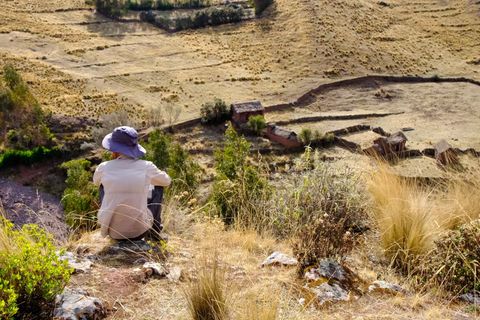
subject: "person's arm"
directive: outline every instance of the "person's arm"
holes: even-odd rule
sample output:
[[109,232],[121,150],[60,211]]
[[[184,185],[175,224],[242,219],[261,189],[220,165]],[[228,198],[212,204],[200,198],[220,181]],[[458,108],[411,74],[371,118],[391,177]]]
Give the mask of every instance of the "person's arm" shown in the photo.
[[96,186],[100,186],[101,182],[101,180],[103,172],[103,167],[101,163],[100,165],[98,165],[94,173],[93,178],[93,182]]
[[147,162],[147,172],[148,176],[150,179],[150,184],[156,186],[161,186],[166,187],[170,185],[171,183],[171,179],[167,173],[163,171],[158,169],[152,162]]

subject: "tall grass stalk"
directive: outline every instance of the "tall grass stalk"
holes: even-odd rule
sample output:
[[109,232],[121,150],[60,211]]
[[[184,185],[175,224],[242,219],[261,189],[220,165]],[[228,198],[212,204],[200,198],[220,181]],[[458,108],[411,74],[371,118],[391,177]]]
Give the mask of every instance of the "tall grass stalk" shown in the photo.
[[224,280],[224,276],[218,264],[216,258],[211,266],[210,266],[205,262],[199,273],[198,279],[194,282],[185,290],[185,294],[188,304],[189,312],[193,320],[223,320],[228,318],[228,314]]

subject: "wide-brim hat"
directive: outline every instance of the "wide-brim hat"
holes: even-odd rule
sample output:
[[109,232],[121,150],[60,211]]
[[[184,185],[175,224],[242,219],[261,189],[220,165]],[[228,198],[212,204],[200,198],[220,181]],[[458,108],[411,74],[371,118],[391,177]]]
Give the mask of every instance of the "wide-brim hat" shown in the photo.
[[119,153],[132,158],[137,159],[143,157],[146,153],[145,148],[141,146],[138,142],[138,135],[137,131],[133,128],[128,126],[122,126],[114,129],[112,133],[106,135],[102,142],[102,146],[106,149],[110,151]]

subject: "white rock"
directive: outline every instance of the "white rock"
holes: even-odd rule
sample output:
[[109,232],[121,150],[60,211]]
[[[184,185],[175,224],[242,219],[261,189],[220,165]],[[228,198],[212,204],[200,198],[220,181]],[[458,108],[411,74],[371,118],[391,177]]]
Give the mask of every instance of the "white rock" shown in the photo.
[[84,259],[75,256],[72,252],[67,252],[59,256],[59,259],[63,261],[68,261],[68,265],[72,268],[74,269],[74,273],[85,273],[89,272],[93,264],[92,260]]
[[261,266],[263,267],[268,266],[293,266],[297,265],[298,261],[294,258],[280,252],[273,252],[266,260],[262,262]]
[[54,320],[98,320],[106,318],[106,309],[100,299],[94,297],[90,297],[84,290],[78,289],[65,289],[64,292],[56,297],[56,306],[54,312]]
[[167,279],[171,282],[178,282],[182,278],[183,272],[181,268],[177,267],[172,267],[174,268],[171,268],[167,276]]

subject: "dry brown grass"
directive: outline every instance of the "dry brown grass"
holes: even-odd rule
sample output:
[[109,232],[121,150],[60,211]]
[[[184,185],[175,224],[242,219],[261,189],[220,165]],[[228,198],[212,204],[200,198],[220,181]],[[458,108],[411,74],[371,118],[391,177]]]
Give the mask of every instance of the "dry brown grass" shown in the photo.
[[480,173],[478,168],[462,173],[448,173],[447,181],[431,185],[426,185],[411,179],[406,179],[397,175],[385,164],[379,163],[377,169],[367,178],[368,189],[373,201],[372,215],[380,231],[382,246],[393,264],[405,271],[409,271],[415,258],[427,253],[433,249],[434,242],[444,232],[472,219],[478,219],[480,212],[478,204],[480,200]]
[[219,267],[217,259],[215,259],[211,265],[205,262],[199,273],[197,280],[190,284],[185,291],[185,297],[187,300],[189,312],[193,320],[223,320],[228,319],[228,306],[226,296],[224,280],[224,275],[222,271]]
[[2,205],[0,201],[0,252],[2,252],[9,253],[14,251],[15,250],[15,246],[6,232],[5,223],[5,213]]

